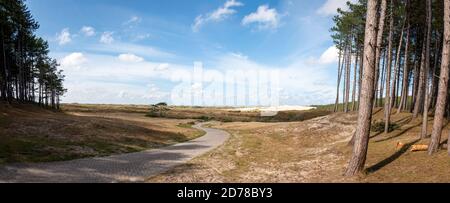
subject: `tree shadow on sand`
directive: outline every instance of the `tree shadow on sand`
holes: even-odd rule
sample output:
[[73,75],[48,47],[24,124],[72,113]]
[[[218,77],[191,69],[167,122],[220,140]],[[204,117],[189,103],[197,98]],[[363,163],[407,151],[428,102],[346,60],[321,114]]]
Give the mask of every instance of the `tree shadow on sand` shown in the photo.
[[391,163],[396,160],[405,153],[406,153],[409,148],[420,141],[420,139],[418,139],[414,141],[404,145],[402,148],[392,155],[385,159],[374,165],[369,167],[366,171],[368,173],[373,173],[377,171]]

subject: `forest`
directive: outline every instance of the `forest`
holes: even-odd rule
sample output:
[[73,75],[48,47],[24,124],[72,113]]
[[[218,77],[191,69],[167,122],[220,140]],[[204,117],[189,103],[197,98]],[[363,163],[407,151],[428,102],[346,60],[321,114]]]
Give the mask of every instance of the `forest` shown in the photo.
[[1,37],[0,58],[0,94],[3,101],[9,103],[13,102],[26,103],[36,103],[42,106],[55,109],[59,109],[60,98],[66,91],[63,86],[64,77],[62,70],[58,70],[58,64],[56,60],[49,57],[49,44],[43,39],[35,35],[35,31],[39,28],[39,24],[35,20],[28,9],[23,0],[0,0],[0,33]]
[[[348,10],[338,10],[338,14],[333,18],[335,25],[331,29],[333,40],[339,51],[339,57],[336,101],[334,111],[341,111],[348,112],[358,110],[358,124],[352,141],[353,147],[353,154],[345,175],[351,176],[363,171],[366,159],[373,108],[383,108],[385,133],[389,133],[392,115],[404,112],[410,112],[414,118],[421,118],[423,123],[418,138],[425,139],[431,137],[428,149],[429,156],[435,154],[441,146],[442,129],[445,123],[445,117],[450,117],[450,111],[448,79],[449,75],[450,27],[450,0],[360,0],[355,3],[347,2]],[[432,118],[434,123],[432,129],[427,129],[427,121]]]

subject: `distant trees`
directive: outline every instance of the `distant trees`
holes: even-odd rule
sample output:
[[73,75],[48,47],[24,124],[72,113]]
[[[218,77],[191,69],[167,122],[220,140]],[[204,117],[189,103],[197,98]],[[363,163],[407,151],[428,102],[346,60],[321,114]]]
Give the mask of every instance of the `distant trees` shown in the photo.
[[[346,175],[354,175],[363,168],[367,149],[367,143],[371,121],[372,108],[368,109],[368,104],[372,103],[374,107],[384,107],[385,133],[389,133],[390,119],[394,108],[397,114],[403,111],[410,111],[415,119],[422,114],[422,129],[418,135],[422,139],[427,138],[429,134],[427,127],[428,117],[434,113],[434,123],[429,151],[431,155],[439,149],[445,114],[450,117],[449,87],[450,43],[450,0],[360,0],[355,3],[347,3],[349,9],[345,11],[338,9],[338,14],[333,18],[335,25],[331,30],[334,43],[339,51],[338,82],[338,88],[335,111],[343,110],[347,113],[346,99],[343,100],[344,108],[339,110],[340,85],[343,81],[343,98],[347,97],[348,91],[353,88],[353,98],[357,98],[359,105],[358,125],[354,139],[354,151]],[[348,74],[353,74],[353,79],[358,85],[351,87],[348,83]],[[364,63],[353,62],[349,59],[363,57]],[[353,67],[353,73],[348,71],[347,66],[349,62]],[[358,49],[364,49],[364,55],[359,54]],[[373,102],[369,103],[368,98],[373,98]],[[362,39],[366,39],[363,47]],[[357,93],[356,88],[362,93]],[[360,77],[355,76],[360,73]],[[373,84],[369,85],[370,80]]]
[[64,75],[57,68],[59,64],[48,56],[49,50],[48,43],[40,37],[35,36],[34,32],[38,29],[39,25],[33,18],[23,0],[0,0],[0,36],[1,40],[0,53],[0,95],[1,99],[7,102],[14,100],[21,102],[30,102],[58,109],[60,98],[66,91],[63,86]]

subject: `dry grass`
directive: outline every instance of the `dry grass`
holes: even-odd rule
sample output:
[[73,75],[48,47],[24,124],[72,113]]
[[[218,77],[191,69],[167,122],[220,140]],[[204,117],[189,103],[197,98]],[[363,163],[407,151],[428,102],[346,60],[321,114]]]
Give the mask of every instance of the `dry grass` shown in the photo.
[[[428,144],[430,139],[419,140],[422,118],[413,119],[411,114],[407,113],[400,113],[402,114],[392,116],[392,121],[401,127],[386,135],[382,134],[378,135],[374,134],[370,144],[367,163],[368,174],[359,180],[363,182],[384,182],[403,183],[441,182],[450,183],[450,158],[445,149],[430,157],[426,152],[410,152],[410,145],[415,144]],[[446,141],[450,133],[448,124],[444,129],[441,141]],[[373,119],[382,120],[383,112],[379,110],[375,115]],[[434,118],[430,118],[428,124],[428,131],[430,135]],[[395,148],[399,141],[407,145],[401,149]]]
[[163,117],[167,118],[176,119],[195,119],[199,120],[208,121],[212,120],[224,122],[289,122],[302,121],[328,115],[332,112],[324,109],[317,109],[301,111],[280,111],[277,115],[269,117],[261,116],[261,113],[257,111],[250,111],[230,110],[230,108],[194,107],[169,107],[169,110],[165,113]]
[[[150,178],[148,182],[389,182],[399,183],[420,182],[450,182],[450,159],[445,150],[431,157],[425,152],[409,152],[410,143],[427,144],[429,140],[416,141],[419,135],[421,119],[412,119],[410,113],[404,113],[392,116],[392,119],[399,127],[387,135],[372,133],[369,148],[366,174],[353,178],[346,178],[342,176],[351,153],[351,148],[346,144],[354,132],[356,117],[355,113],[347,115],[341,113],[302,122],[286,123],[234,123],[216,124],[215,127],[227,130],[232,133],[232,137],[227,144],[212,152],[164,174]],[[378,109],[374,115],[374,122],[382,119],[383,112]],[[407,144],[403,149],[396,149],[398,141]],[[445,141],[449,131],[447,126],[443,134]],[[431,129],[432,122],[430,118],[429,129]]]
[[303,122],[281,123],[227,123],[214,125],[215,127],[227,130],[232,134],[231,139],[223,146],[213,152],[192,161],[188,164],[179,167],[162,175],[151,178],[148,182],[279,182],[338,182],[343,181],[341,173],[345,165],[348,152],[346,145],[350,137],[354,123],[346,120],[354,120],[354,115],[339,114],[315,119]]
[[108,155],[141,151],[152,148],[156,148],[182,142],[201,136],[203,132],[190,128],[177,126],[192,120],[175,120],[147,118],[144,113],[137,113],[140,109],[133,110],[133,107],[120,108],[106,111],[101,107],[90,106],[82,107],[83,112],[72,112],[75,108],[70,108],[71,112],[56,112],[42,109],[32,105],[23,105],[12,107],[0,106],[0,163],[25,162],[41,162],[66,160],[87,157]]

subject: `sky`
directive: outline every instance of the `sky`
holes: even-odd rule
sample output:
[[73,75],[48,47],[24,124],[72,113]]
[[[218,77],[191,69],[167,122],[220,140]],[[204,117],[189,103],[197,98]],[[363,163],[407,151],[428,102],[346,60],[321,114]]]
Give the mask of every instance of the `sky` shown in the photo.
[[[50,56],[58,60],[66,76],[65,87],[69,90],[61,101],[66,103],[117,104],[148,104],[160,102],[179,104],[173,98],[172,92],[183,83],[181,78],[193,72],[195,63],[201,63],[204,70],[225,74],[231,70],[240,70],[243,75],[252,75],[248,70],[276,73],[279,80],[277,87],[280,105],[308,105],[333,103],[336,89],[337,53],[331,39],[329,29],[333,26],[332,17],[338,8],[345,8],[345,0],[151,0],[28,0],[27,4],[33,15],[40,24],[37,34],[50,42]],[[195,90],[199,85],[192,81],[184,84]],[[201,87],[208,86],[202,82]]]

